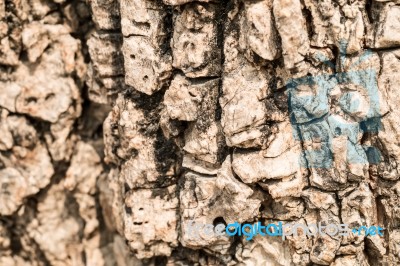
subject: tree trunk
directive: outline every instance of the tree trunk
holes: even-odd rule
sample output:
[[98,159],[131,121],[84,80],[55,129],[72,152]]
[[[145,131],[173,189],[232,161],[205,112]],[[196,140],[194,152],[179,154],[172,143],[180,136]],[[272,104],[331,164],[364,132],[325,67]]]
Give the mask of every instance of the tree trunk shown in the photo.
[[[399,211],[400,181],[400,133],[398,127],[400,112],[396,105],[400,94],[400,9],[398,1],[232,0],[223,1],[198,0],[0,0],[0,265],[286,265],[398,265],[400,261],[400,216]],[[259,227],[250,230],[232,229],[232,224],[253,224],[263,225],[272,224],[263,231]]]

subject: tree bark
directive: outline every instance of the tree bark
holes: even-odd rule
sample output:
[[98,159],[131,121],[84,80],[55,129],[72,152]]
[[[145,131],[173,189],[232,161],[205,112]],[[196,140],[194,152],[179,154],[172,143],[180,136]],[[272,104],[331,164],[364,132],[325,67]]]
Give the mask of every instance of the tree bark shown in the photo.
[[[400,95],[400,9],[398,1],[237,0],[218,1],[164,0],[0,0],[0,265],[326,265],[396,265],[400,263],[399,185],[400,137],[397,101]],[[210,235],[193,225],[225,226],[234,222],[256,224],[346,225],[350,231],[349,235],[306,234],[300,230],[298,236],[256,236],[250,241],[245,236]],[[351,231],[362,226],[383,228],[382,235],[367,235]]]

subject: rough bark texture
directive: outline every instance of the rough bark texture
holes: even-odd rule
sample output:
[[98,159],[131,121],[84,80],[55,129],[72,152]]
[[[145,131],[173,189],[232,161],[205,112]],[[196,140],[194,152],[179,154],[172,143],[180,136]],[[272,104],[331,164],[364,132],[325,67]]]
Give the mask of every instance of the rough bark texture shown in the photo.
[[[400,265],[400,156],[400,1],[370,0],[197,0],[0,0],[0,265],[247,265]],[[186,229],[190,219],[203,224],[270,222],[324,223],[348,224],[352,227],[378,225],[384,228],[384,236],[292,236],[283,241],[278,237],[259,237],[247,242],[244,237],[208,236],[192,237]]]

